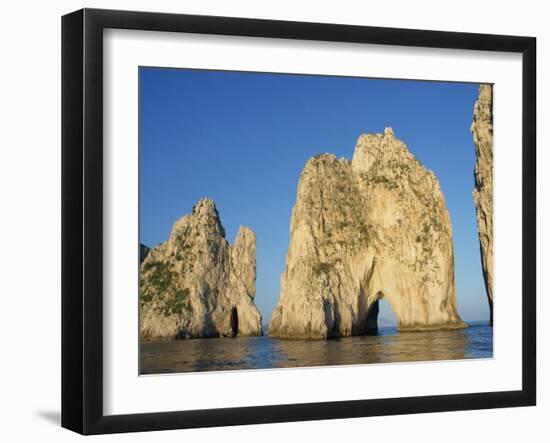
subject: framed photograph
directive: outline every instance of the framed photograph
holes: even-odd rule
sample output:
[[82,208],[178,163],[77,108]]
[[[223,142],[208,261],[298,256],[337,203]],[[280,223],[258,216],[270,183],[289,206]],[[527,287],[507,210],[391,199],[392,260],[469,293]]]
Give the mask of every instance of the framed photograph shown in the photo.
[[62,426],[83,434],[93,434],[524,406],[536,404],[536,259],[535,38],[203,16],[84,9],[62,17]]

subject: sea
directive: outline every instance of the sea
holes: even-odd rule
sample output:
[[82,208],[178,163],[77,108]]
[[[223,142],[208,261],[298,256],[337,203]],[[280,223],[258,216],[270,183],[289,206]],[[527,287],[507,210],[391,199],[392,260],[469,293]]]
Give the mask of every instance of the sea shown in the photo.
[[493,328],[486,322],[469,322],[466,329],[446,331],[410,332],[398,332],[396,327],[389,326],[379,327],[377,335],[367,335],[326,340],[282,340],[267,336],[160,341],[145,341],[140,343],[140,374],[155,374],[237,370],[370,364],[492,358],[493,354]]

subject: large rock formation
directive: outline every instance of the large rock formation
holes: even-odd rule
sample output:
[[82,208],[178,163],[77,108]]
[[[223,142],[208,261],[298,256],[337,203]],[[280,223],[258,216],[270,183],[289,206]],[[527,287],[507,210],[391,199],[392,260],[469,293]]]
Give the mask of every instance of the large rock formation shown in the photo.
[[396,139],[390,127],[382,134],[364,134],[359,137],[352,161],[329,154],[318,155],[307,162],[299,180],[297,199],[292,214],[290,240],[280,298],[270,323],[269,335],[285,338],[310,338],[321,339],[365,333],[377,329],[378,301],[385,296],[396,316],[400,330],[418,330],[465,327],[457,312],[455,297],[453,244],[450,219],[437,178],[411,154],[404,143]]
[[473,120],[471,128],[476,149],[476,163],[474,172],[475,182],[473,194],[476,210],[478,231],[480,243],[482,267],[485,284],[490,310],[490,321],[493,322],[493,134],[492,85],[482,84],[479,89],[479,96],[474,108]]
[[248,228],[240,226],[234,246],[228,243],[216,208],[212,200],[202,199],[194,206],[191,214],[183,217],[174,224],[169,240],[151,250],[141,265],[140,292],[140,321],[142,338],[182,338],[247,336],[262,335],[261,316],[254,304],[256,269],[256,251],[255,234]]

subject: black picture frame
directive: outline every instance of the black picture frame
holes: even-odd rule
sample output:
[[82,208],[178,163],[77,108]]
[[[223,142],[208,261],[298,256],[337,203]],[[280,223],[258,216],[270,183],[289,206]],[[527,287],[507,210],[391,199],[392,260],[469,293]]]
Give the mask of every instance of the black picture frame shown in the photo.
[[[326,419],[525,406],[536,405],[536,38],[526,37],[431,31],[192,15],[83,9],[64,16],[62,20],[62,426],[83,434],[95,434]],[[122,415],[103,415],[102,273],[103,259],[103,110],[103,30],[109,28],[308,40],[433,48],[445,48],[522,53],[522,159],[522,210],[522,390],[493,392],[299,404],[291,404]]]

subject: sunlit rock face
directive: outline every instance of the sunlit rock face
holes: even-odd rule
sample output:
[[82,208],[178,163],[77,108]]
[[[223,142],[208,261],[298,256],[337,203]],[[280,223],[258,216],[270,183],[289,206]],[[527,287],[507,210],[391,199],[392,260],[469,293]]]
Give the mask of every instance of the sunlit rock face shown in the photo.
[[400,330],[452,329],[465,327],[456,310],[452,232],[449,216],[437,178],[410,153],[406,145],[395,137],[390,127],[382,134],[363,134],[358,139],[352,161],[329,154],[316,155],[306,163],[299,180],[296,202],[292,212],[289,247],[286,260],[286,267],[281,279],[281,295],[269,326],[270,335],[283,338],[321,339],[362,334],[377,329],[378,300],[386,298],[395,314]]
[[254,232],[246,227],[240,226],[234,246],[229,244],[217,210],[212,200],[202,199],[194,207],[191,214],[185,216],[174,224],[169,240],[150,251],[141,265],[140,290],[140,315],[141,337],[145,339],[253,336],[262,334],[260,314],[254,303],[256,272],[256,240]]
[[473,121],[471,126],[476,152],[476,163],[474,173],[475,184],[473,194],[476,210],[478,231],[480,242],[481,258],[483,273],[490,310],[491,324],[493,320],[493,111],[492,100],[493,102],[492,85],[485,84],[480,85],[478,99],[474,107]]

